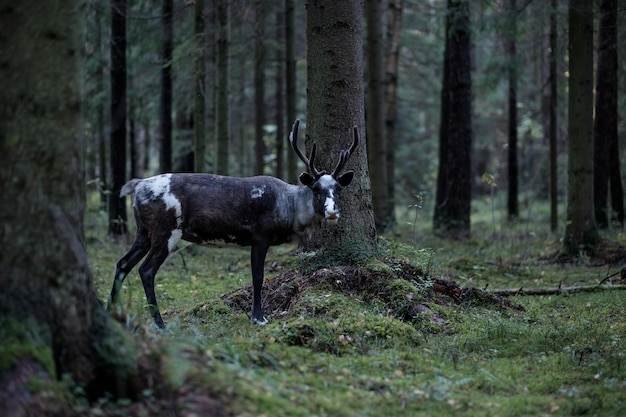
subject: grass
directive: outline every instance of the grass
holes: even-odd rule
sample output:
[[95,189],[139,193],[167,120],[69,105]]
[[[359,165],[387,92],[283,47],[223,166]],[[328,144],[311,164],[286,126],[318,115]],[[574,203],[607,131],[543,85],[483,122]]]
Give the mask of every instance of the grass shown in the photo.
[[[165,333],[157,332],[147,313],[143,291],[136,269],[128,276],[121,294],[122,308],[129,315],[128,324],[142,342],[144,367],[163,375],[163,383],[145,387],[144,397],[133,404],[103,400],[100,404],[77,407],[110,415],[159,415],[158,405],[174,397],[178,414],[201,410],[213,415],[350,416],[459,415],[484,416],[591,415],[626,415],[626,298],[621,291],[513,298],[525,311],[439,297],[429,298],[432,281],[407,282],[395,278],[393,266],[370,264],[366,268],[390,279],[384,286],[357,293],[341,290],[341,270],[328,281],[310,282],[294,300],[288,313],[271,314],[268,326],[251,326],[247,311],[226,306],[223,296],[250,284],[249,253],[247,248],[211,249],[188,247],[166,261],[157,276],[157,297],[169,330]],[[472,240],[456,243],[432,236],[429,219],[420,211],[413,231],[414,212],[400,213],[400,218],[408,218],[381,242],[389,256],[407,261],[430,277],[454,280],[463,287],[523,288],[597,283],[618,266],[607,266],[585,257],[575,263],[554,263],[546,259],[560,247],[559,234],[547,233],[548,221],[539,204],[533,217],[507,224],[489,202],[476,202]],[[102,299],[106,299],[112,283],[115,262],[128,249],[130,242],[113,242],[106,237],[106,218],[90,207],[85,227],[95,288]],[[271,248],[266,265],[268,285],[281,273],[297,268],[299,261],[292,246]],[[420,308],[409,315],[401,313],[413,305]],[[618,241],[623,238],[618,231],[607,236]]]

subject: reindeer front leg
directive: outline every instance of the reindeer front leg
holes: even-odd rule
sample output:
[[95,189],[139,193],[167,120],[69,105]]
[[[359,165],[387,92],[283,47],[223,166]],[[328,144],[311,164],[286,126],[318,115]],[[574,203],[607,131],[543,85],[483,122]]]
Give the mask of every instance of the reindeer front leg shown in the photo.
[[253,295],[252,316],[250,321],[254,324],[264,325],[268,323],[262,312],[262,299],[261,294],[264,277],[264,264],[269,245],[267,242],[256,242],[252,244],[251,253],[251,269],[252,273]]

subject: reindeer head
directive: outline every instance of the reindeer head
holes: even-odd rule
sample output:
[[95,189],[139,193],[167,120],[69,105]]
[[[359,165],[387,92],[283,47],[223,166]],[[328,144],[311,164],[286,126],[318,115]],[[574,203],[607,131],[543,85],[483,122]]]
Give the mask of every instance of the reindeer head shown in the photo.
[[299,177],[300,182],[312,190],[314,196],[313,203],[315,212],[324,217],[327,223],[334,224],[338,221],[340,212],[336,198],[341,188],[350,184],[354,175],[354,171],[350,170],[343,173],[340,173],[357,146],[359,137],[357,127],[354,126],[354,142],[348,150],[341,150],[339,160],[333,172],[330,174],[323,170],[319,172],[314,165],[314,161],[316,154],[316,143],[313,144],[310,158],[307,158],[300,150],[297,144],[299,120],[295,120],[289,139],[292,147],[298,156],[308,168],[308,172],[303,172]]

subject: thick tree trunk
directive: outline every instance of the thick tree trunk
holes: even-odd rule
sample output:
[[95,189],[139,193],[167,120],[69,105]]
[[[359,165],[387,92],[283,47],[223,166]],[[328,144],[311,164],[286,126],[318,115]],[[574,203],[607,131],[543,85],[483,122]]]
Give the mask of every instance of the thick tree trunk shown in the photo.
[[382,0],[368,0],[365,5],[367,25],[367,81],[368,85],[367,98],[367,115],[366,119],[369,169],[370,173],[375,222],[378,230],[383,230],[387,227],[389,211],[387,169],[387,148],[385,131],[384,80],[383,30],[382,20],[384,16]]
[[[47,376],[60,379],[67,372],[78,385],[86,386],[88,395],[97,395],[105,390],[122,395],[128,394],[128,382],[134,373],[134,354],[120,327],[112,322],[93,291],[84,240],[83,221],[85,202],[85,184],[81,86],[83,37],[82,30],[84,11],[79,1],[22,0],[0,10],[0,86],[3,96],[0,106],[0,200],[0,221],[3,227],[0,237],[0,287],[0,353],[5,360],[0,381],[8,382],[6,376],[21,372],[31,375],[22,382],[32,384]],[[5,395],[7,386],[0,386],[0,407],[10,411],[21,410],[24,415],[39,415],[43,410],[30,408],[33,396]]]
[[472,124],[471,89],[470,44],[469,2],[465,0],[448,0],[448,13],[446,19],[446,44],[444,58],[444,82],[442,88],[442,112],[440,134],[440,155],[436,202],[434,217],[434,229],[444,234],[459,237],[468,236],[470,229],[471,179]]
[[593,24],[592,3],[585,0],[570,0],[569,11],[569,96],[568,129],[569,136],[568,151],[568,184],[567,217],[564,244],[564,252],[577,256],[581,251],[593,249],[599,240],[595,221],[593,199],[593,59]]
[[111,0],[111,103],[110,162],[112,174],[111,195],[109,199],[109,234],[113,236],[126,234],[127,226],[126,199],[120,196],[120,191],[126,180],[126,123],[127,119],[126,74],[126,0]]
[[376,240],[376,230],[374,221],[368,172],[366,146],[363,139],[364,123],[363,59],[362,54],[361,22],[362,12],[360,1],[313,0],[307,4],[307,75],[308,79],[306,143],[308,148],[317,142],[318,150],[316,166],[331,172],[337,163],[340,151],[349,147],[353,137],[352,127],[356,126],[361,135],[359,146],[348,162],[345,170],[354,169],[355,177],[351,184],[343,190],[339,198],[341,217],[337,225],[323,225],[314,235],[309,248],[324,248],[327,263],[340,262],[353,263],[372,255]]
[[229,94],[229,60],[228,55],[230,38],[229,29],[229,0],[215,0],[217,33],[215,58],[216,63],[215,104],[215,132],[217,143],[216,173],[223,175],[229,175],[229,155],[230,123],[229,104],[228,100]]
[[172,65],[173,43],[173,0],[162,0],[162,28],[163,32],[162,36],[161,77],[160,117],[161,135],[160,164],[160,172],[172,172],[172,132],[173,128],[172,119]]

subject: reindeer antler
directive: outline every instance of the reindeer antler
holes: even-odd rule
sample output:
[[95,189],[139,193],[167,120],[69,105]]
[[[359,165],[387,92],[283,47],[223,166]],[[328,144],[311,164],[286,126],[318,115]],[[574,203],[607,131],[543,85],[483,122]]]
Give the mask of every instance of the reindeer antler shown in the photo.
[[331,175],[335,178],[340,172],[343,168],[358,145],[359,137],[357,126],[355,125],[353,128],[354,134],[354,138],[353,142],[351,146],[348,150],[342,150],[340,153],[340,157],[337,165]]
[[314,161],[316,154],[316,144],[314,143],[312,147],[311,155],[310,159],[305,156],[300,150],[297,145],[298,131],[300,121],[297,119],[294,123],[289,138],[290,143],[297,155],[308,168],[311,174],[313,174],[316,178],[324,174],[317,170],[314,165]]

